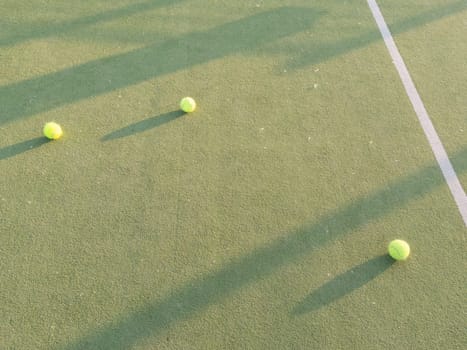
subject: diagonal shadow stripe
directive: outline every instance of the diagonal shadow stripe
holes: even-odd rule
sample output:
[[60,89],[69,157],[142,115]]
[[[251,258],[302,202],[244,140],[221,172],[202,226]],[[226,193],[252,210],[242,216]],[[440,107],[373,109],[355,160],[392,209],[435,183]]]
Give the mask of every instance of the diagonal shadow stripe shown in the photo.
[[[308,225],[269,245],[255,250],[249,254],[237,259],[214,272],[188,282],[183,286],[161,300],[149,304],[139,310],[113,323],[96,330],[90,334],[70,344],[55,349],[64,350],[85,350],[89,349],[110,350],[129,350],[136,342],[149,337],[157,337],[162,332],[178,322],[192,318],[205,308],[221,301],[237,291],[269,276],[282,266],[292,263],[315,249],[357,229],[363,225],[381,218],[394,210],[422,197],[439,186],[444,185],[444,180],[437,165],[433,164],[397,181],[380,190],[361,198],[328,214],[312,224]],[[467,148],[454,155],[454,159],[465,159],[467,155]],[[467,172],[467,163],[464,163],[460,172]],[[459,225],[463,224],[459,217]]]
[[29,140],[25,141],[12,145],[0,149],[0,160],[1,160],[13,157],[17,155],[31,150],[51,141],[44,137],[39,137]]
[[93,61],[43,76],[0,87],[0,125],[18,118],[29,116],[71,103],[139,83],[152,78],[211,61],[230,54],[251,51],[262,45],[307,29],[323,14],[310,8],[290,7],[282,7],[272,10],[263,12],[210,29],[206,31],[190,33],[179,38],[116,55]]
[[[42,22],[36,25],[23,25],[20,27],[16,27],[10,30],[11,34],[3,38],[0,38],[0,46],[9,46],[30,40],[44,38],[62,34],[68,32],[75,31],[85,27],[114,20],[119,18],[126,17],[142,12],[156,9],[162,7],[172,5],[185,0],[152,0],[143,2],[135,3],[126,6],[87,16],[71,20],[51,24]],[[5,28],[4,32],[8,31]]]
[[[266,43],[307,29],[324,12],[314,12],[308,8],[295,8],[285,7],[226,24],[208,31],[189,34],[180,38],[168,41],[160,45],[150,46],[123,54],[100,59],[44,76],[0,87],[0,125],[16,119],[25,117],[70,103],[125,87],[155,77],[216,59],[235,52],[247,51]],[[298,69],[305,66],[327,60],[382,40],[377,29],[352,39],[343,40],[332,44],[314,45],[307,50],[307,44],[300,45],[296,51],[303,53],[288,64],[288,69]],[[391,24],[391,30],[395,35],[465,10],[467,6],[465,1],[458,2],[424,12],[414,17]],[[282,28],[289,28],[285,33],[280,33]],[[23,100],[18,100],[18,96],[22,96]],[[278,27],[277,23],[285,24]]]
[[158,127],[162,125],[170,122],[186,114],[183,111],[178,110],[170,112],[164,114],[137,122],[127,126],[123,128],[112,132],[102,137],[101,140],[103,142],[126,137],[129,136],[146,131],[150,129]]
[[354,267],[326,283],[313,292],[292,309],[291,315],[297,316],[320,309],[345,296],[369,282],[388,269],[395,262],[388,254],[376,257]]
[[[365,47],[376,42],[382,41],[381,35],[377,27],[375,29],[353,38],[348,38],[331,43],[317,44],[310,41],[310,43],[303,43],[298,47],[292,49],[300,53],[287,63],[287,68],[291,70],[298,69],[314,64],[328,60]],[[436,8],[421,12],[415,16],[392,23],[389,26],[394,36],[411,30],[441,19],[461,12],[467,10],[467,1],[462,0],[457,2],[437,7]],[[281,51],[275,48],[272,52]]]

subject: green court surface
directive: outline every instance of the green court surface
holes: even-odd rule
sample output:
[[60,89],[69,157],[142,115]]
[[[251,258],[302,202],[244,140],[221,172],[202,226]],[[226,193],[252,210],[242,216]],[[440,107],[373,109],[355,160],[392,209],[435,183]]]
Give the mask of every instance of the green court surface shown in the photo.
[[[466,228],[409,100],[366,1],[245,0],[31,1],[1,0],[0,59],[0,350],[309,349],[464,349],[467,343]],[[467,39],[467,0],[377,0],[461,183],[467,188]],[[393,262],[387,255],[387,244],[396,237],[409,241],[413,253],[406,262]],[[60,122],[65,135],[58,141],[47,141],[41,134],[45,121]],[[193,96],[199,105],[195,113],[183,114],[177,105],[183,96]]]

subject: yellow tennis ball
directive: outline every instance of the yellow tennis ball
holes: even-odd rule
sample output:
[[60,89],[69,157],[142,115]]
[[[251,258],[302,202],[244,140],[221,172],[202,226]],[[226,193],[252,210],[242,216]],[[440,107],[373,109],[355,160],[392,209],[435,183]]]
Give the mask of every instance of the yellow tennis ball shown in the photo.
[[196,108],[196,103],[194,99],[190,97],[186,97],[181,100],[180,105],[181,110],[187,113],[189,113],[193,112]]
[[410,253],[410,248],[409,244],[405,241],[403,240],[397,239],[390,242],[388,248],[389,255],[394,259],[397,260],[406,260],[408,257]]
[[58,139],[62,136],[63,132],[62,129],[60,125],[54,122],[49,122],[44,125],[43,132],[44,136],[50,139],[54,140]]

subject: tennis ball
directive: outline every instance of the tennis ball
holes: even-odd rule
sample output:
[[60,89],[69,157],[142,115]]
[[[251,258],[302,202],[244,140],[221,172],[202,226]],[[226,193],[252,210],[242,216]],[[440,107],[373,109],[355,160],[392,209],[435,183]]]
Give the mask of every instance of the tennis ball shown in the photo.
[[54,122],[49,122],[44,125],[43,132],[44,136],[50,139],[54,140],[58,139],[62,136],[63,132],[62,129],[59,124],[58,124]]
[[408,257],[410,253],[410,248],[409,244],[405,241],[403,240],[397,239],[390,242],[388,248],[389,255],[394,259],[397,260],[406,260]]
[[186,97],[181,100],[180,105],[181,110],[187,113],[189,113],[193,112],[196,108],[196,103],[194,99],[190,97]]

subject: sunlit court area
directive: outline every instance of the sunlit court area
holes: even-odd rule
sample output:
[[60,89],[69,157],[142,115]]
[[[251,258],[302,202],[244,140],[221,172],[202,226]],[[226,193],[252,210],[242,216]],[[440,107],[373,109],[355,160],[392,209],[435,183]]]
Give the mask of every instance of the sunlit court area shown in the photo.
[[116,0],[112,1],[0,0],[0,350],[306,350],[465,349],[467,345],[467,59],[467,0]]

